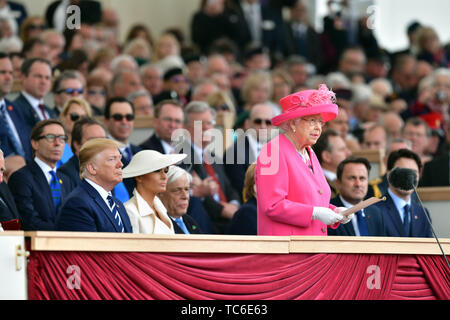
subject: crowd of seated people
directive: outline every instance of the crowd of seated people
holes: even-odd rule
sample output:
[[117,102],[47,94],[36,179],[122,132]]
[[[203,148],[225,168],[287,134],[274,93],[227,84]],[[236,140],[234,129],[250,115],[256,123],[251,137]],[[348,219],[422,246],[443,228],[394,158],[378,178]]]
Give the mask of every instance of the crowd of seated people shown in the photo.
[[[235,233],[245,229],[245,234],[254,234],[255,226],[237,226],[238,221],[256,224],[256,217],[242,218],[257,193],[245,180],[263,145],[280,132],[271,124],[271,118],[281,113],[279,99],[300,90],[313,89],[324,83],[335,92],[339,111],[337,118],[327,123],[314,150],[324,170],[336,201],[345,205],[357,203],[366,196],[389,194],[394,204],[414,202],[415,196],[400,196],[390,189],[385,176],[368,181],[370,168],[364,160],[350,156],[358,150],[377,149],[386,155],[385,164],[391,170],[399,161],[389,163],[388,156],[402,148],[409,151],[398,156],[419,173],[421,186],[450,186],[449,164],[450,144],[450,49],[442,43],[433,28],[415,21],[405,27],[410,42],[407,49],[392,53],[380,46],[364,15],[351,22],[345,3],[337,9],[330,5],[321,33],[310,24],[307,0],[200,0],[198,9],[191,18],[190,40],[176,24],[158,34],[152,33],[152,23],[136,21],[129,29],[123,43],[119,39],[120,13],[96,0],[75,1],[82,11],[80,29],[67,29],[63,12],[71,1],[54,1],[39,15],[27,16],[26,6],[17,1],[0,1],[0,171],[0,223],[18,219],[23,230],[54,230],[135,232],[136,212],[152,216],[152,230],[169,233]],[[118,176],[122,169],[126,169],[138,153],[153,149],[162,155],[187,153],[185,160],[156,170],[161,186],[156,207],[152,200],[147,206],[151,212],[142,213],[135,191],[145,189],[145,181],[138,175]],[[356,223],[343,234],[429,236],[428,229],[391,232],[393,223],[400,224],[404,219],[401,211],[402,221],[381,220],[383,231]],[[217,138],[210,129],[227,129],[217,119],[229,113],[234,131],[231,143],[217,150]],[[137,116],[148,117],[151,122],[147,137],[141,142],[132,140]],[[354,199],[349,196],[352,186],[345,178],[354,171],[361,175],[366,192]],[[76,201],[88,196],[93,200],[82,205]],[[135,212],[129,218],[125,210],[131,206]],[[107,140],[115,143],[101,146]]]

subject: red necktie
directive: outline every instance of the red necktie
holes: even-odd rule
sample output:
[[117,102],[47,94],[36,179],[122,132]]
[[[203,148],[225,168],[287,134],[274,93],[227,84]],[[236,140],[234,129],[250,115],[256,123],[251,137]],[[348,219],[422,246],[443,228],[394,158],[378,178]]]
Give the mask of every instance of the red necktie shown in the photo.
[[218,184],[218,188],[219,196],[221,202],[228,202],[224,192],[223,191],[221,187],[221,185],[218,179],[214,169],[211,164],[207,164],[206,162],[203,162],[203,165],[208,175],[213,178],[216,183]]
[[39,104],[38,106],[41,111],[42,115],[44,120],[48,119],[47,118],[45,111],[45,106],[43,104]]

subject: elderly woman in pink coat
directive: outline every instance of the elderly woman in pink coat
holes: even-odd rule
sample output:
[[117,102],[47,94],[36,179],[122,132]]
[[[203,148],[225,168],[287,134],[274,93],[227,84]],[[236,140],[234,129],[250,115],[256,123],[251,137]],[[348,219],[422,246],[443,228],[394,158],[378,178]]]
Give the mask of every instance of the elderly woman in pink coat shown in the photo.
[[335,103],[335,94],[322,84],[318,90],[305,90],[287,96],[280,100],[282,110],[281,114],[272,118],[273,125],[281,127],[284,132],[272,140],[263,147],[257,160],[255,178],[257,189],[257,225],[258,235],[327,235],[327,225],[334,229],[341,223],[347,223],[351,218],[339,214],[346,208],[337,208],[329,203],[331,192],[318,160],[311,147],[320,137],[324,123],[335,118],[338,112],[338,107]]

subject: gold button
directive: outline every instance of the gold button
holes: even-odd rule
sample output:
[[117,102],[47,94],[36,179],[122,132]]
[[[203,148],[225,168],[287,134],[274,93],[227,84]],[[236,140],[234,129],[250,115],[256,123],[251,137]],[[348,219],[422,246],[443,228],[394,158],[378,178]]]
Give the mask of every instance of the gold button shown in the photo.
[[323,192],[322,190],[318,190],[319,194],[321,194],[322,196]]

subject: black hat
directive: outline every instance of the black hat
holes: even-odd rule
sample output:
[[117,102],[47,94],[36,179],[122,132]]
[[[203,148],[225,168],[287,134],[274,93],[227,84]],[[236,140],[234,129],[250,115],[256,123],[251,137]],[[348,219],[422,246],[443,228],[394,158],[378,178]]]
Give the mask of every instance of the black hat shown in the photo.
[[183,74],[183,70],[181,68],[175,67],[176,68],[172,68],[166,71],[163,77],[163,80],[166,81],[170,80],[172,77],[176,75]]

